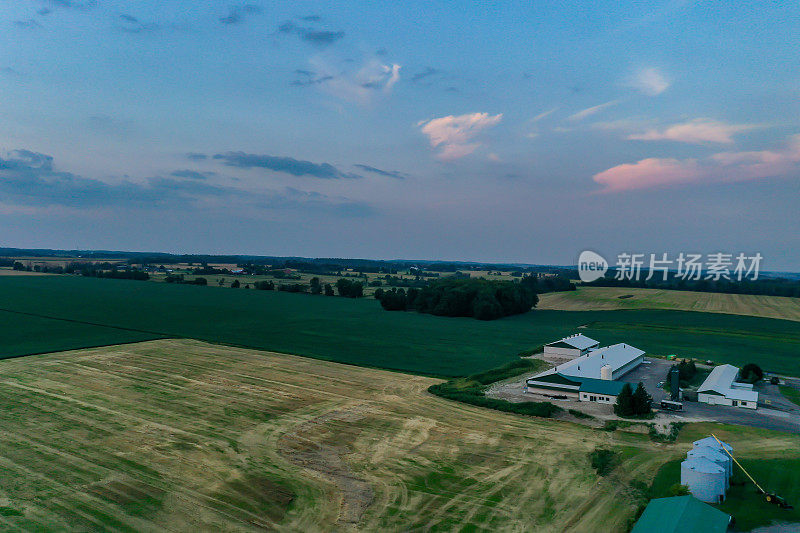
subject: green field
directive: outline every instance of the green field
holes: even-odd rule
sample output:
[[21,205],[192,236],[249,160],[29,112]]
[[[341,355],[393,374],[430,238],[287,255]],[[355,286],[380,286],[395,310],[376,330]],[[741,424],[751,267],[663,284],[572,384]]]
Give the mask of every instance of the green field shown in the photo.
[[0,309],[105,326],[94,330],[82,324],[36,319],[25,315],[19,320],[0,323],[0,355],[6,356],[55,351],[72,346],[67,343],[81,341],[72,347],[104,344],[162,336],[181,337],[282,352],[347,363],[442,376],[466,375],[492,368],[514,359],[522,351],[580,330],[604,343],[627,342],[654,354],[670,354],[743,364],[754,360],[767,370],[798,374],[797,356],[800,351],[800,331],[796,322],[732,315],[653,310],[592,311],[588,312],[542,310],[489,322],[467,319],[383,311],[375,300],[320,296],[263,291],[60,276],[0,276]]
[[161,338],[159,335],[102,326],[51,319],[0,311],[0,354],[5,358],[41,353],[91,347],[128,343]]

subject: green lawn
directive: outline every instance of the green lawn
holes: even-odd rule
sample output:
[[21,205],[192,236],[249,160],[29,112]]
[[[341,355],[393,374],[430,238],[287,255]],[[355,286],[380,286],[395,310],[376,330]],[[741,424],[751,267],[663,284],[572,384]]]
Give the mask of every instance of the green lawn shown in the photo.
[[796,322],[731,315],[655,310],[590,311],[538,311],[489,322],[467,319],[383,311],[374,299],[351,299],[276,292],[61,276],[0,276],[0,309],[128,329],[138,331],[111,331],[107,328],[87,329],[86,325],[25,317],[0,323],[0,357],[64,349],[69,343],[66,338],[88,341],[81,345],[108,344],[118,334],[120,342],[160,336],[184,337],[308,356],[352,364],[445,376],[467,375],[498,366],[514,359],[517,353],[579,330],[603,343],[627,342],[654,354],[670,354],[742,364],[755,360],[766,370],[798,374],[797,354],[800,350],[800,334]]
[[790,386],[779,386],[779,389],[782,395],[795,404],[800,406],[800,390]]

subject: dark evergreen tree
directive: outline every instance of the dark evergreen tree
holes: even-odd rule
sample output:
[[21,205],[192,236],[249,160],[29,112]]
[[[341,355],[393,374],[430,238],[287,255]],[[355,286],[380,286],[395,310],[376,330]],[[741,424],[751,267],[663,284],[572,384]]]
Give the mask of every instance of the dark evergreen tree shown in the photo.
[[645,389],[642,383],[639,383],[632,397],[632,406],[634,415],[644,415],[651,412],[652,398]]
[[630,384],[626,383],[618,395],[617,400],[614,406],[614,412],[619,416],[631,416],[633,413],[633,392]]

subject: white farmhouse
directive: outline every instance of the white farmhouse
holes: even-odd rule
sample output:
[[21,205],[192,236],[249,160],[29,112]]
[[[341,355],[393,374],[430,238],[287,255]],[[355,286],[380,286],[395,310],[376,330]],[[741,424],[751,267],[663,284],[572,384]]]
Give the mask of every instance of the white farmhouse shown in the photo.
[[715,367],[703,383],[698,389],[698,401],[709,404],[724,405],[753,409],[757,409],[758,393],[752,389],[754,385],[735,381],[739,373],[739,369],[731,365],[726,364]]

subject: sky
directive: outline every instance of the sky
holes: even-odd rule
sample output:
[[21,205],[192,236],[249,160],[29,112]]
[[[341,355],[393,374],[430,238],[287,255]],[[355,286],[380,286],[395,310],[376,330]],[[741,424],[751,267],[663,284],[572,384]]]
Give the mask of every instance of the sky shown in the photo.
[[762,253],[764,270],[800,271],[800,4],[795,2],[731,3],[695,2],[505,2],[501,6],[472,2],[291,2],[23,0],[0,4],[0,246],[240,254],[574,264],[583,249],[612,257],[620,253]]

